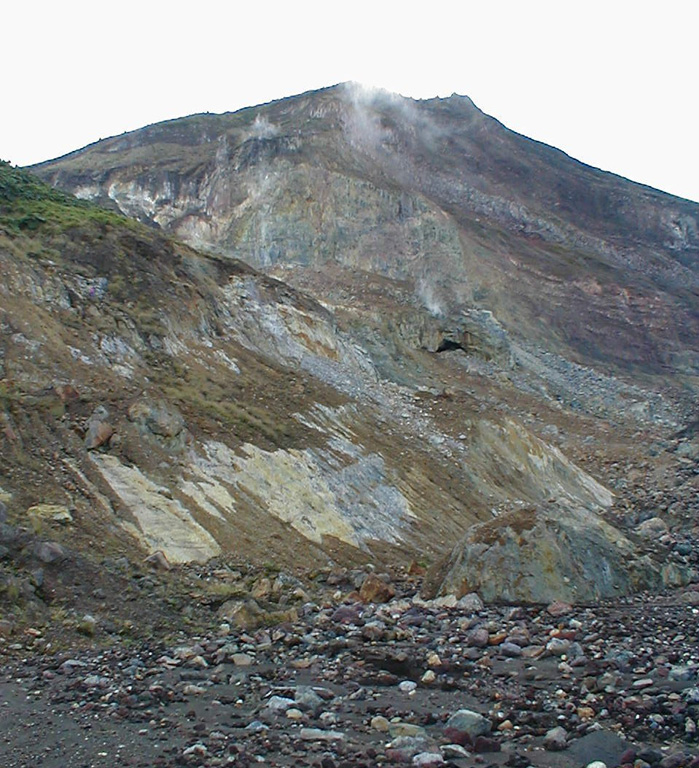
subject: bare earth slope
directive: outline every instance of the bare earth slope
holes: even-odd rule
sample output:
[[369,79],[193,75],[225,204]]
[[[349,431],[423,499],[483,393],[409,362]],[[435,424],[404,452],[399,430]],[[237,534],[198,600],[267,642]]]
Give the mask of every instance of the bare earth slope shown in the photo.
[[81,196],[113,203],[126,213],[156,224],[197,246],[265,267],[280,266],[310,269],[341,266],[407,281],[415,297],[462,333],[464,308],[490,309],[508,332],[579,362],[596,364],[640,376],[678,374],[694,379],[697,373],[699,206],[584,165],[551,148],[514,133],[482,113],[465,97],[415,101],[346,84],[230,114],[195,116],[152,126],[99,143],[33,169],[44,178]]
[[[630,468],[641,495],[658,483],[677,530],[691,524],[694,507],[690,474],[679,474],[675,464],[695,461],[691,439],[675,435],[691,418],[696,382],[697,206],[596,171],[507,130],[462,97],[420,103],[344,85],[228,115],[202,115],[158,125],[100,143],[33,170],[56,184],[142,220],[142,226],[64,199],[42,214],[43,191],[7,196],[3,259],[6,502],[13,520],[59,514],[40,507],[50,502],[80,518],[79,532],[97,524],[177,563],[231,554],[279,563],[438,560],[478,521],[503,528],[493,541],[511,541],[525,557],[530,520],[570,514],[570,528],[603,537],[607,580],[589,580],[592,538],[569,536],[559,560],[579,563],[570,593],[560,570],[507,597],[545,600],[560,593],[587,600],[688,579],[687,571],[652,558],[613,526],[581,525],[616,504],[634,526],[657,512],[615,494]],[[441,588],[467,592],[479,580],[452,572]],[[157,229],[173,233],[210,255],[165,238]]]
[[488,519],[501,507],[549,502],[598,512],[613,503],[610,491],[510,414],[489,408],[497,399],[489,382],[463,386],[469,375],[447,357],[413,348],[413,370],[441,387],[404,388],[380,378],[367,352],[338,327],[335,317],[314,300],[234,260],[203,256],[143,226],[70,199],[44,199],[45,189],[20,172],[3,168],[5,181],[25,184],[24,194],[8,200],[0,251],[2,270],[3,496],[12,520],[40,528],[59,524],[100,535],[102,549],[109,545],[103,529],[133,537],[149,551],[161,550],[170,562],[204,561],[223,552],[276,563],[323,563],[328,556],[345,561],[385,556],[407,561],[418,555],[429,560],[446,549],[474,522]]

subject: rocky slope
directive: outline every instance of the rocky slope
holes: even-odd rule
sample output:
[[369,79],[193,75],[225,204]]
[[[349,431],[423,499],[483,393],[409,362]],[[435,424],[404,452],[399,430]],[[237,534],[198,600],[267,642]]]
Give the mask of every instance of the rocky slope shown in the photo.
[[699,708],[696,618],[698,597],[699,433],[697,426],[697,206],[596,171],[505,129],[461,97],[417,103],[342,86],[230,115],[195,116],[108,140],[35,170],[83,200],[48,187],[27,173],[0,163],[0,698],[6,722],[0,737],[1,765],[307,765],[350,768],[394,762],[423,766],[695,766]]
[[[230,114],[199,115],[156,125],[104,141],[33,169],[43,178],[82,197],[112,204],[127,214],[159,226],[198,247],[268,269],[277,268],[289,281],[303,281],[322,271],[323,299],[342,305],[348,291],[361,290],[366,273],[405,283],[410,305],[428,308],[456,344],[486,347],[485,354],[499,354],[476,310],[492,312],[503,330],[517,341],[533,343],[570,360],[644,378],[676,374],[696,385],[699,327],[697,313],[699,206],[582,165],[554,149],[513,133],[480,111],[466,97],[417,101],[346,84]],[[527,366],[522,354],[515,354],[518,364]]]
[[[109,546],[103,530],[131,536],[149,551],[162,551],[170,562],[203,561],[224,551],[283,564],[390,556],[403,560],[436,557],[472,523],[491,517],[495,508],[554,499],[557,508],[606,509],[613,495],[557,449],[536,436],[512,415],[492,411],[476,391],[402,388],[381,379],[367,353],[337,327],[336,319],[316,301],[236,261],[203,256],[135,223],[67,199],[42,199],[47,192],[24,175],[4,167],[4,179],[19,186],[7,204],[0,257],[3,276],[3,493],[11,520],[47,529],[63,526],[65,537],[100,529],[101,548]],[[414,349],[416,364],[430,372],[430,380],[453,377],[448,359]],[[32,208],[51,205],[50,216]]]
[[697,206],[598,172],[508,131],[461,97],[418,103],[341,86],[229,115],[198,115],[111,139],[33,170],[78,197],[66,197],[3,165],[0,208],[2,455],[3,548],[10,564],[3,593],[15,600],[12,624],[26,607],[47,611],[40,572],[77,554],[96,566],[122,554],[154,554],[161,565],[237,557],[278,567],[361,563],[434,565],[425,591],[481,591],[491,600],[586,600],[686,582],[693,577],[690,532],[696,524],[696,436],[689,426],[696,389]]

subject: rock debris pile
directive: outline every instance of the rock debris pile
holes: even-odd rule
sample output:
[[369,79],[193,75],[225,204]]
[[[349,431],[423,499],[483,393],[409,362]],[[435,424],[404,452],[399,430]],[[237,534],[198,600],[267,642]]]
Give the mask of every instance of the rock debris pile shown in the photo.
[[[2,641],[14,655],[0,682],[2,706],[13,714],[0,737],[0,755],[6,768],[34,765],[195,766],[315,766],[329,768],[387,765],[442,766],[646,766],[699,766],[697,727],[699,716],[699,590],[694,586],[662,596],[645,596],[587,607],[556,602],[546,606],[484,606],[476,594],[423,601],[415,592],[415,581],[388,583],[386,575],[349,572],[328,578],[314,599],[296,588],[306,601],[287,611],[286,621],[267,627],[264,611],[239,611],[202,633],[100,648],[98,626],[92,628],[94,646],[83,651],[29,651],[40,630]],[[265,579],[258,579],[257,595],[267,592]]]

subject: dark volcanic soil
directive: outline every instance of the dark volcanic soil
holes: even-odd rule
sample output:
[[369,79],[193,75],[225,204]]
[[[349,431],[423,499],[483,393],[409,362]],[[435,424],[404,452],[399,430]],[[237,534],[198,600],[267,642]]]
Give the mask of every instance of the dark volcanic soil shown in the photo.
[[[454,605],[454,599],[423,601],[415,596],[415,581],[398,581],[398,596],[383,604],[363,603],[355,590],[363,574],[347,572],[326,578],[314,597],[298,603],[288,622],[269,627],[254,627],[261,619],[241,614],[227,623],[220,614],[210,629],[195,636],[186,630],[166,641],[152,639],[116,641],[99,629],[81,645],[53,653],[50,628],[6,636],[0,647],[6,658],[0,682],[3,729],[0,738],[0,764],[5,768],[83,766],[253,766],[374,766],[386,763],[432,765],[586,766],[597,759],[607,765],[698,766],[697,721],[699,714],[699,592],[693,589],[592,607],[483,607],[473,595]],[[448,719],[461,709],[483,715],[470,725]]]

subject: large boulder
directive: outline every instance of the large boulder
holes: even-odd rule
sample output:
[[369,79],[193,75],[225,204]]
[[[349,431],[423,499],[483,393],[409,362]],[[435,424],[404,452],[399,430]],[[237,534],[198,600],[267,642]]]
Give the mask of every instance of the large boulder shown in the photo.
[[163,446],[171,450],[180,450],[184,448],[188,435],[183,416],[174,406],[164,401],[152,402],[146,399],[137,401],[131,405],[128,411],[128,417],[136,426],[143,435],[154,439]]
[[96,408],[88,421],[84,441],[86,449],[91,451],[108,444],[114,433],[114,428],[109,422],[109,413],[107,409],[101,405]]
[[490,521],[472,526],[464,538],[435,570],[429,580],[435,593],[460,596],[476,590],[485,601],[548,603],[554,600],[586,602],[633,593],[641,589],[656,588],[668,583],[681,583],[685,575],[673,567],[662,567],[647,555],[643,555],[620,531],[593,512],[550,505],[541,508],[530,507],[508,512]]
[[450,717],[445,725],[444,732],[445,737],[456,744],[471,744],[477,737],[489,734],[491,730],[491,724],[488,719],[475,711],[464,709],[460,709]]

